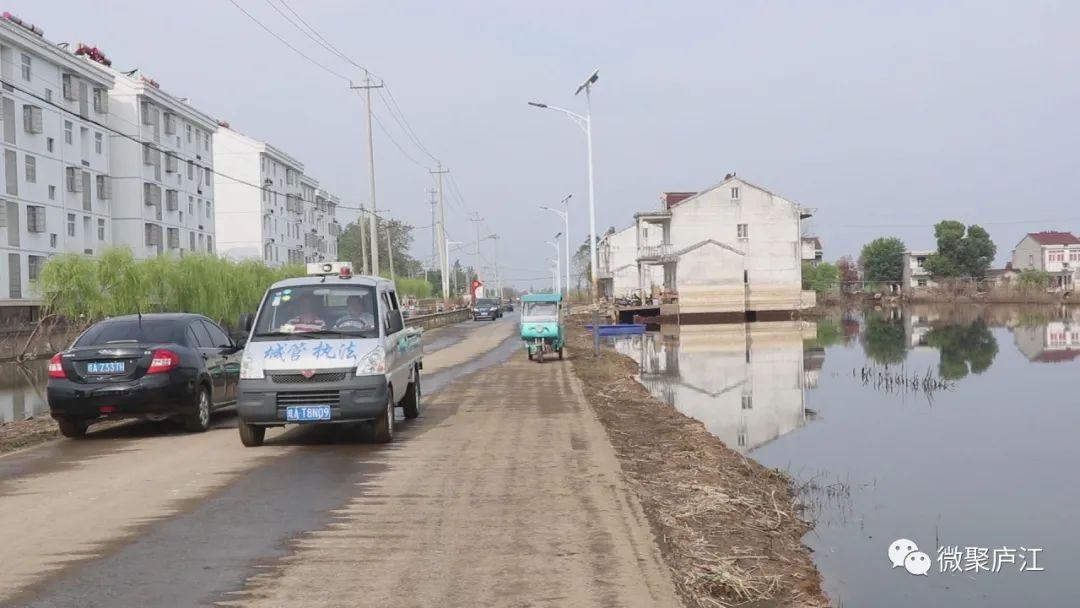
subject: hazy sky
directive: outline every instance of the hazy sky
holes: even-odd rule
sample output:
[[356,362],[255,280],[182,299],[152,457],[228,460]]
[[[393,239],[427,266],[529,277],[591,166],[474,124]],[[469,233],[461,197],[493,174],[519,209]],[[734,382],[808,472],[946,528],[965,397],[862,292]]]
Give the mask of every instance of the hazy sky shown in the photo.
[[[593,95],[598,229],[630,224],[633,211],[655,207],[662,190],[702,190],[732,171],[818,211],[809,228],[821,236],[827,260],[854,253],[871,237],[894,234],[916,248],[933,247],[932,223],[943,218],[982,223],[997,241],[1000,263],[1027,230],[1080,230],[1077,173],[1080,136],[1080,1],[716,1],[552,0],[347,2],[339,0],[285,0],[310,24],[353,59],[385,78],[421,141],[452,170],[469,209],[484,216],[483,234],[498,233],[502,276],[544,284],[551,250],[542,241],[562,228],[559,219],[536,208],[573,192],[573,241],[587,238],[585,137],[566,117],[526,106],[531,99],[583,110],[573,90],[595,67],[602,73]],[[269,141],[304,161],[308,171],[351,206],[367,198],[366,134],[360,100],[340,81],[291,52],[225,0],[76,2],[68,0],[8,0],[9,11],[44,28],[50,41],[84,42],[101,47],[121,71],[138,67],[168,90],[247,134]],[[429,176],[376,129],[378,206],[419,227],[430,225]],[[331,69],[360,79],[357,70],[313,44],[262,0],[235,0],[274,31]],[[448,231],[454,240],[476,240],[475,226],[448,194]],[[375,110],[394,138],[424,167],[434,164],[414,147],[380,101]],[[431,233],[417,229],[416,255],[429,256]],[[492,260],[491,240],[481,250]]]

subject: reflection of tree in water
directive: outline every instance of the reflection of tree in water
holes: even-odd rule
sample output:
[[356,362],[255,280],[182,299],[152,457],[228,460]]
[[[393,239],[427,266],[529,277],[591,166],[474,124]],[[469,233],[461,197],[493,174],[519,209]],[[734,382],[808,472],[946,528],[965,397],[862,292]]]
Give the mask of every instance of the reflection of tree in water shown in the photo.
[[879,314],[872,314],[866,316],[862,338],[863,348],[868,358],[880,364],[887,365],[902,363],[907,355],[907,349],[905,328],[902,319],[891,319]]
[[969,373],[980,374],[990,368],[998,351],[998,345],[996,339],[983,321],[977,321],[967,325],[958,325],[933,328],[926,336],[927,343],[940,350],[939,374],[944,378],[954,380],[966,377]]

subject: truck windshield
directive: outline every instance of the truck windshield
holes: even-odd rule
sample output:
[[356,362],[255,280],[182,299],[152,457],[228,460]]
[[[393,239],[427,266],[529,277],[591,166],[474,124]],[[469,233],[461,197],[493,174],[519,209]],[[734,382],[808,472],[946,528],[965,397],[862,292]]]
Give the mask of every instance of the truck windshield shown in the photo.
[[379,335],[377,321],[379,312],[374,287],[362,285],[330,285],[316,284],[272,289],[267,293],[252,335],[252,340],[274,340],[309,337],[313,335],[373,338]]
[[556,302],[525,302],[522,316],[531,319],[556,319],[558,315],[558,306]]

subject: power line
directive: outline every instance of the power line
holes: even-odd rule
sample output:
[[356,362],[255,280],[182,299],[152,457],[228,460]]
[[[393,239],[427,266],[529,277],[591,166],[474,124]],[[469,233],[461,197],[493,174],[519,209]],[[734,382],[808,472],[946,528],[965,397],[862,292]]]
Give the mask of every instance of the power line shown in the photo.
[[378,94],[389,111],[391,116],[395,120],[417,148],[436,163],[440,160],[432,154],[423,144],[412,128],[388,86],[385,93],[389,96],[390,102],[383,95],[381,89]]
[[242,7],[234,0],[227,0],[234,6],[261,28],[297,54],[309,62],[330,74],[335,76],[347,82],[351,82],[349,78],[327,67],[309,56],[298,49],[283,38],[274,32]]
[[370,70],[354,61],[341,51],[324,37],[300,15],[293,9],[288,4],[285,0],[279,0],[282,5],[316,36],[324,43],[323,47],[334,53],[342,59],[354,66],[372,75],[374,75]]

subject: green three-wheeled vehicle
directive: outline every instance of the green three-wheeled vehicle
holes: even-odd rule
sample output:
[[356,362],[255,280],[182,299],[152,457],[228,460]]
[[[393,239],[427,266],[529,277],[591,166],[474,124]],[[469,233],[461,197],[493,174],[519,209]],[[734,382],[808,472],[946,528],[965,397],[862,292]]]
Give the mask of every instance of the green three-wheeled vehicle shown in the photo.
[[528,294],[521,297],[522,303],[520,333],[525,345],[530,360],[543,362],[545,355],[557,353],[559,360],[563,359],[564,333],[562,314],[562,300],[560,294]]

